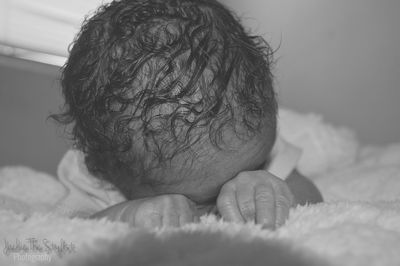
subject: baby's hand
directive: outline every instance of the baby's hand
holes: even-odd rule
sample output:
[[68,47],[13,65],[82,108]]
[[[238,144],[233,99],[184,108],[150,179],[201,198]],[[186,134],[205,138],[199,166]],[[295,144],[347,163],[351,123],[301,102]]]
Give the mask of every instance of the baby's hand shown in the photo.
[[176,227],[181,226],[187,223],[193,222],[198,219],[195,215],[195,207],[194,203],[184,196],[176,194],[167,194],[169,195],[164,195],[128,201],[112,206],[107,209],[93,215],[92,218],[100,218],[105,217],[110,220],[126,222],[133,226],[149,228],[162,227],[166,226],[171,227]]
[[289,188],[284,181],[264,170],[258,171],[249,171],[240,173],[234,178],[223,185],[217,200],[217,205],[220,215],[226,220],[234,222],[247,222],[252,221],[258,224],[262,224],[268,228],[275,228],[283,224],[288,217],[290,208],[294,202],[294,198]]

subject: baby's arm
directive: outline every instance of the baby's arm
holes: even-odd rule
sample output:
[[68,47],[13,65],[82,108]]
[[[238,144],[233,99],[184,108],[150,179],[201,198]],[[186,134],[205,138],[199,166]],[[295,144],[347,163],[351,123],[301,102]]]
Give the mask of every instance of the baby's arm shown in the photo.
[[296,170],[294,170],[285,181],[294,196],[294,200],[296,205],[304,205],[308,203],[315,203],[322,202],[323,200],[322,196],[318,189],[313,182],[301,174]]
[[91,216],[91,218],[97,219],[105,217],[106,218],[113,221],[120,221],[128,223],[133,226],[151,228],[166,226],[175,227],[181,226],[187,223],[193,222],[197,220],[195,204],[183,195],[172,194],[158,196],[126,201],[110,207]]

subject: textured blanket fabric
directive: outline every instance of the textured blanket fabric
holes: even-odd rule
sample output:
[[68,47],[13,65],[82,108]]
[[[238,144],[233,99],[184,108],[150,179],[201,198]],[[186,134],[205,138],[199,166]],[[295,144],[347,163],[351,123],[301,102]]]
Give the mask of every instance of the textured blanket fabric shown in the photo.
[[[186,226],[180,229],[169,229],[150,232],[129,227],[121,223],[111,223],[104,220],[94,221],[46,216],[36,214],[27,219],[20,215],[3,211],[1,215],[1,238],[14,245],[17,238],[28,246],[28,238],[35,238],[38,246],[43,248],[42,253],[49,253],[53,265],[361,265],[400,265],[400,201],[392,202],[358,203],[353,202],[327,203],[294,209],[285,225],[276,231],[265,230],[251,224],[243,225],[231,224],[218,221],[213,217],[204,217],[200,224]],[[24,265],[24,261],[5,249],[1,258],[1,265]],[[61,248],[63,240],[66,247],[57,249],[47,249],[45,243],[51,243]],[[74,247],[70,248],[71,243]]]
[[3,252],[0,256],[0,265],[27,265],[38,264],[65,265],[341,265],[388,265],[399,266],[400,260],[400,143],[382,147],[360,147],[354,134],[350,130],[327,125],[319,115],[303,115],[287,110],[280,110],[280,132],[290,141],[303,148],[304,153],[299,166],[300,170],[313,179],[325,198],[325,203],[293,209],[285,225],[275,231],[266,230],[252,224],[241,225],[226,223],[212,216],[202,217],[201,223],[188,225],[178,229],[164,229],[149,231],[129,227],[122,223],[114,223],[103,220],[70,219],[50,214],[52,206],[48,204],[64,194],[65,190],[50,176],[25,167],[5,167],[0,170],[0,238],[3,244]]

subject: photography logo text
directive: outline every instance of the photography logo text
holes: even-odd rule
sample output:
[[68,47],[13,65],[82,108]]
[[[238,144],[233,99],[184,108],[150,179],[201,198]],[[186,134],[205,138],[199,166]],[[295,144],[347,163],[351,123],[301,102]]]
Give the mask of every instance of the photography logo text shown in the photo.
[[51,262],[52,256],[56,255],[60,258],[68,254],[75,253],[76,251],[76,247],[73,243],[69,243],[62,239],[56,242],[45,238],[41,239],[33,238],[28,238],[23,240],[17,239],[10,241],[5,238],[4,243],[3,253],[7,256],[12,256],[15,261],[38,262]]

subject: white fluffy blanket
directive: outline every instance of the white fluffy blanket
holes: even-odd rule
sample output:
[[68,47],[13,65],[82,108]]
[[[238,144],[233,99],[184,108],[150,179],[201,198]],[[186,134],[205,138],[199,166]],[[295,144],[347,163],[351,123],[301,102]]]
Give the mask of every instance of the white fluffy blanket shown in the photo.
[[49,201],[61,193],[61,189],[52,184],[53,177],[25,167],[7,167],[0,169],[0,235],[3,245],[3,252],[0,256],[0,265],[28,265],[35,264],[68,265],[341,265],[400,265],[400,143],[382,147],[360,147],[355,136],[351,131],[326,124],[321,117],[313,114],[303,115],[282,109],[280,113],[280,129],[285,138],[303,148],[304,153],[299,165],[300,171],[312,178],[323,194],[326,203],[293,209],[285,225],[275,231],[264,230],[253,224],[242,225],[226,223],[211,216],[202,218],[201,223],[188,225],[178,229],[164,229],[149,231],[129,227],[122,223],[66,218],[44,213]]

